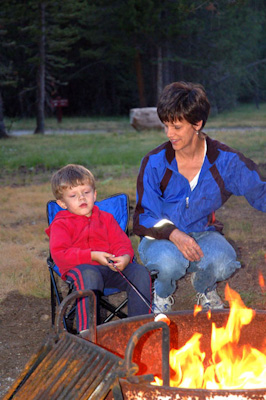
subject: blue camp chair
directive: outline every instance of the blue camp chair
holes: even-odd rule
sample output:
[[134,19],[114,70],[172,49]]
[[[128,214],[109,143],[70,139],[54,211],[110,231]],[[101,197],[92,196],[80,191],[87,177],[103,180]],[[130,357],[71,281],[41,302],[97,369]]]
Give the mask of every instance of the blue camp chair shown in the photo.
[[[122,229],[128,234],[129,208],[129,197],[124,193],[119,193],[99,201],[94,202],[101,210],[106,211],[112,214]],[[115,316],[121,319],[127,317],[127,314],[122,310],[127,304],[127,298],[123,300],[120,304],[116,306],[109,301],[109,297],[120,292],[120,290],[115,288],[106,288],[99,300],[99,305],[101,309],[106,311],[106,313],[100,312],[104,317],[101,322],[104,323],[108,322],[114,318]],[[51,299],[51,304],[52,326],[55,322],[56,305],[60,305],[63,299],[63,296],[59,288],[57,281],[57,276],[61,276],[58,266],[54,262],[50,253],[47,259],[50,275]],[[54,200],[47,202],[47,216],[48,224],[50,225],[58,211],[63,210]],[[70,311],[65,315],[63,323],[66,330],[72,331],[75,307],[72,307]],[[68,294],[70,294],[72,290],[70,282],[65,281],[69,287]]]

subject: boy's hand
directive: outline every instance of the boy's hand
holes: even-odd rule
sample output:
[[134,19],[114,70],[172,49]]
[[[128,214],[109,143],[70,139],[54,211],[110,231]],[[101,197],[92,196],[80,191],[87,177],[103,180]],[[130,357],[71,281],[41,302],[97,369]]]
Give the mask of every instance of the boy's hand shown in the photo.
[[113,256],[109,257],[109,261],[110,260],[113,262],[109,262],[108,266],[110,266],[108,267],[114,271],[115,271],[118,269],[121,271],[123,271],[126,267],[130,261],[130,256],[127,254],[124,255],[116,257]]
[[91,259],[94,261],[96,261],[102,265],[109,266],[110,266],[108,260],[112,257],[114,257],[114,255],[110,253],[99,251],[91,251]]

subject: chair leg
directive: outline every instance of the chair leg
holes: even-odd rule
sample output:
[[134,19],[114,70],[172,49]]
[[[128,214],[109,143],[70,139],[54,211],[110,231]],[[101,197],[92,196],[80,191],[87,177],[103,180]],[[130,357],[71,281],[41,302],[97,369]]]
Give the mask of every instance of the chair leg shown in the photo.
[[[106,310],[110,311],[110,314],[107,316],[101,314],[101,323],[107,323],[115,317],[122,319],[127,318],[127,314],[121,310],[127,305],[128,299],[126,298],[122,303],[117,306],[110,304],[103,296],[99,298],[99,306]],[[57,284],[52,267],[49,267],[50,277],[51,301],[51,311],[52,327],[55,323],[56,310],[56,306],[61,304],[62,300],[63,300],[61,295],[58,289]],[[64,327],[67,331],[72,333],[76,333],[73,327],[74,323],[76,305],[72,305],[74,306],[68,311],[63,318]],[[72,292],[73,289],[70,285],[68,295]]]
[[[52,326],[54,326],[55,322],[56,306],[56,302],[57,300],[57,304],[60,305],[62,300],[59,293],[54,275],[53,271],[51,267],[49,267],[50,274],[51,294],[51,312]],[[67,331],[67,326],[66,321],[64,316],[63,321],[64,327]]]
[[110,320],[116,316],[121,319],[126,318],[127,318],[127,316],[121,309],[127,304],[128,300],[127,297],[119,306],[115,307],[115,306],[111,304],[102,297],[100,299],[100,306],[104,307],[106,309],[112,313],[104,319],[103,323],[109,322]]
[[51,302],[51,314],[52,326],[54,326],[55,322],[55,313],[56,307],[55,298],[55,294],[54,287],[52,282],[52,278],[50,276],[50,286],[51,300],[50,298]]
[[55,322],[56,304],[56,300],[59,306],[62,300],[60,297],[55,279],[53,272],[49,267],[50,274],[50,278],[51,294],[51,307],[52,321],[52,325],[53,327]]
[[[73,304],[73,305],[70,309],[65,315],[65,321],[67,328],[68,332],[75,334],[78,332],[72,327],[74,327],[74,323],[76,308],[76,304]],[[71,294],[73,292],[73,288],[70,284],[68,293],[67,295]]]

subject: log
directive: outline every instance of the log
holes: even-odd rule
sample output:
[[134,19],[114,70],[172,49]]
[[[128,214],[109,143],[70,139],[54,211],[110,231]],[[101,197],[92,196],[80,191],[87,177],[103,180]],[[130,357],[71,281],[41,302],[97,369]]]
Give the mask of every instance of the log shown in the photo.
[[131,126],[137,130],[137,131],[154,129],[157,130],[162,130],[164,127],[158,116],[156,107],[146,107],[144,108],[136,108],[130,109],[130,122]]

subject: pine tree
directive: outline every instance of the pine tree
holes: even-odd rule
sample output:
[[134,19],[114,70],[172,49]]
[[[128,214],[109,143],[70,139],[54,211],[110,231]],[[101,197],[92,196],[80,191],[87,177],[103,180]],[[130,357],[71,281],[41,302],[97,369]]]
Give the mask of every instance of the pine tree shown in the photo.
[[79,38],[78,25],[77,23],[82,11],[83,0],[78,1],[66,0],[63,2],[55,2],[52,0],[29,0],[25,3],[23,0],[15,1],[9,6],[13,13],[14,20],[18,21],[17,26],[12,26],[17,34],[17,41],[19,52],[22,56],[26,67],[20,71],[20,76],[23,81],[24,91],[36,90],[36,128],[34,133],[45,133],[45,107],[50,107],[50,96],[56,85],[64,84],[60,79],[61,71],[72,63],[68,60],[68,53],[71,48]]
[[1,39],[0,44],[0,52],[1,56],[0,61],[0,120],[0,138],[8,138],[8,136],[5,125],[4,120],[4,106],[3,102],[2,91],[9,87],[13,87],[16,86],[16,76],[13,64],[11,57],[12,53],[12,49],[14,49],[15,43],[12,39],[8,37],[9,20],[6,16],[7,8],[7,4],[3,1],[2,7],[2,11],[0,15],[0,35]]

